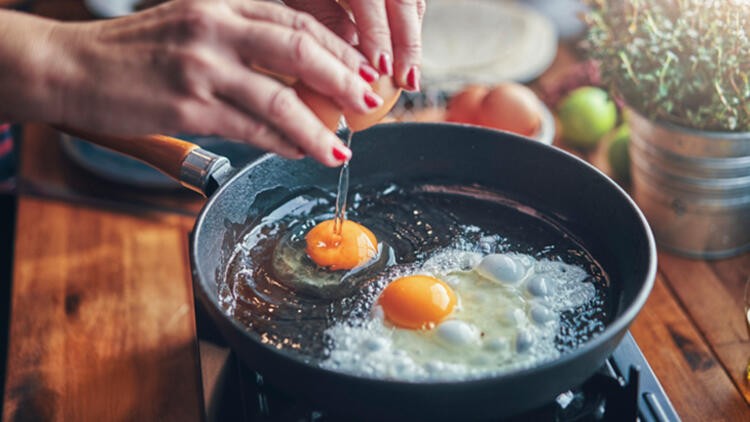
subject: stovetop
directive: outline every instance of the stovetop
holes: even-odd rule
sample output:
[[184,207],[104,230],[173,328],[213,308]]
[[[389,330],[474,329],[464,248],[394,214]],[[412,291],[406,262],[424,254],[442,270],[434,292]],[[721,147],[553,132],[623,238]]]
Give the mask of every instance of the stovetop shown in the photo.
[[[552,403],[505,421],[645,421],[679,421],[680,419],[632,336],[628,332],[622,342],[598,372],[581,385],[568,391],[561,392]],[[200,347],[206,417],[207,422],[222,421],[263,422],[339,422],[352,420],[330,412],[324,412],[309,404],[283,393],[267,383],[262,376],[248,368],[222,343],[213,330],[206,329],[208,324],[199,312],[197,317]]]

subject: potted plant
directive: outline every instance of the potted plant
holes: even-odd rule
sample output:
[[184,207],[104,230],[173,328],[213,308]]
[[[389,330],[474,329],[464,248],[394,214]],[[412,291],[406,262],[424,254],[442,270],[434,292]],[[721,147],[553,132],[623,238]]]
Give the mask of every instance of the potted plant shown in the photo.
[[624,105],[631,134],[630,143],[632,194],[650,222],[658,243],[664,248],[700,258],[718,258],[737,254],[750,249],[750,0],[588,0],[591,11],[585,16],[589,27],[585,44],[591,57],[599,62],[602,81]]

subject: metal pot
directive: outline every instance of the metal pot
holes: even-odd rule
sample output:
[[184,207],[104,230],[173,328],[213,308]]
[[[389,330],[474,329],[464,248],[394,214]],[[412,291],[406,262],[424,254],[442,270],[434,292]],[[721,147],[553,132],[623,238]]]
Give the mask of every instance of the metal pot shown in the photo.
[[629,109],[627,115],[631,133],[630,151],[633,196],[650,223],[659,247],[691,257],[709,259],[729,257],[750,250],[750,133],[715,132],[694,130],[650,120]]

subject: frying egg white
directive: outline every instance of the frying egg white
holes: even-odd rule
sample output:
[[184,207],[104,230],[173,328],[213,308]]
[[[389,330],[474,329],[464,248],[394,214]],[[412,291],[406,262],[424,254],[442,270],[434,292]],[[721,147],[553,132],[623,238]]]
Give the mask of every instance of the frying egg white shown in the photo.
[[586,281],[587,274],[584,269],[556,261],[537,260],[527,255],[513,253],[484,255],[455,249],[447,249],[435,254],[419,268],[406,268],[385,287],[368,320],[338,323],[325,331],[329,341],[328,357],[321,363],[323,367],[362,376],[413,381],[458,380],[496,374],[513,369],[532,366],[560,355],[555,343],[562,312],[584,304],[595,298],[595,287]]

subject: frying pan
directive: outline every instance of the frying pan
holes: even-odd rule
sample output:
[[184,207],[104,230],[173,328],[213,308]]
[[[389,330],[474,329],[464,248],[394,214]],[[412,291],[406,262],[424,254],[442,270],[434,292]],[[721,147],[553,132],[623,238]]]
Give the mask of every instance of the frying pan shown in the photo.
[[243,363],[263,374],[264,380],[285,391],[341,413],[354,420],[438,420],[501,419],[541,405],[593,375],[614,350],[646,300],[654,281],[656,266],[655,244],[646,220],[626,193],[594,167],[563,151],[511,134],[476,127],[448,124],[398,123],[375,126],[354,136],[351,169],[351,186],[375,187],[394,182],[405,184],[437,180],[455,185],[475,184],[497,191],[548,216],[577,239],[610,276],[611,319],[605,330],[580,346],[554,360],[526,369],[470,381],[425,383],[367,379],[328,370],[304,362],[298,355],[263,344],[257,334],[249,331],[225,313],[218,302],[217,286],[233,248],[240,241],[250,216],[263,214],[263,207],[271,204],[277,187],[294,189],[309,185],[333,190],[338,170],[325,168],[309,159],[290,161],[269,154],[241,169],[232,168],[226,158],[165,137],[143,140],[128,140],[75,132],[79,136],[147,161],[181,181],[185,185],[210,197],[195,223],[190,252],[195,296]]

